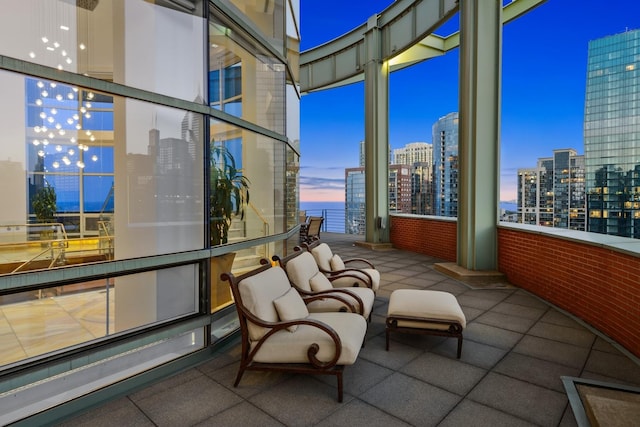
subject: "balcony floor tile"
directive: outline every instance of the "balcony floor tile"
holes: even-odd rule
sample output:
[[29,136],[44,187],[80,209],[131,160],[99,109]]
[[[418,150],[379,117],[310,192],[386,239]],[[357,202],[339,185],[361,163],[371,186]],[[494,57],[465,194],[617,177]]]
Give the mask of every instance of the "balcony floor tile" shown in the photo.
[[[359,257],[372,259],[381,272],[382,285],[376,299],[364,346],[355,364],[344,369],[344,403],[338,403],[335,377],[309,376],[277,373],[247,372],[237,388],[232,387],[240,360],[239,344],[218,351],[210,361],[130,395],[105,404],[62,424],[68,426],[144,425],[341,426],[365,425],[371,427],[487,425],[508,426],[554,425],[573,427],[576,422],[560,380],[563,375],[640,386],[640,365],[600,335],[578,321],[521,289],[478,289],[434,271],[431,264],[442,260],[398,250],[377,251],[353,245],[361,236],[323,233],[322,237],[344,258]],[[403,288],[440,290],[456,294],[467,319],[461,359],[456,359],[457,339],[397,333],[391,335],[390,350],[385,350],[385,320],[390,292]]]

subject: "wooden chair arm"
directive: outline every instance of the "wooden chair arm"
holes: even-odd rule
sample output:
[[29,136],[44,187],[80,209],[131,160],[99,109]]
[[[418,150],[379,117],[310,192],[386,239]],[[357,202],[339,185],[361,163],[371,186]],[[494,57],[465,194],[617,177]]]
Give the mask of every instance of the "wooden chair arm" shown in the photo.
[[375,269],[374,265],[368,260],[363,258],[353,258],[351,259],[343,260],[343,262],[345,265],[345,266],[350,263],[356,263],[358,262],[366,264],[369,268]]
[[315,319],[304,318],[278,322],[268,322],[262,321],[254,316],[251,317],[257,320],[256,325],[264,327],[271,328],[253,347],[249,356],[252,361],[255,355],[266,341],[270,337],[277,332],[288,327],[298,325],[308,325],[319,329],[326,333],[331,338],[334,343],[334,354],[331,360],[324,362],[320,361],[316,356],[319,352],[320,346],[314,342],[310,343],[306,353],[310,364],[319,369],[327,369],[336,365],[341,354],[342,346],[341,339],[335,330],[325,323]]
[[[344,289],[337,288],[321,291],[305,291],[292,284],[293,287],[299,292],[306,304],[308,304],[313,301],[325,299],[333,299],[345,304],[352,313],[364,314],[364,304],[360,296],[353,294]],[[351,302],[349,298],[355,299],[357,307]]]
[[349,268],[344,270],[338,270],[327,272],[327,277],[331,282],[342,278],[350,277],[356,279],[356,283],[359,284],[360,281],[364,282],[367,287],[373,289],[373,280],[370,274],[362,270]]

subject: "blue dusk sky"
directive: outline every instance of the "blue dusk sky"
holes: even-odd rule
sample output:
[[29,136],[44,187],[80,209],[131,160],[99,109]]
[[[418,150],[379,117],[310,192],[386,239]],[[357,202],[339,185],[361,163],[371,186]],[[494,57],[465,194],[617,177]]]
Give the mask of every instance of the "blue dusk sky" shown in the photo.
[[[573,148],[583,155],[583,121],[588,41],[640,28],[640,0],[548,0],[540,6],[505,26],[503,33],[501,157],[501,201],[516,200],[516,169],[535,166],[539,157],[551,157],[554,149]],[[301,102],[301,201],[344,201],[344,169],[358,166],[359,144],[364,138],[364,84],[356,83],[345,87],[303,95]],[[391,74],[389,94],[389,139],[392,150],[411,142],[432,142],[431,127],[441,117],[458,109],[458,48],[442,56]],[[345,1],[328,0],[318,1],[302,0],[301,5],[301,52],[342,35],[390,5],[392,0]],[[459,18],[457,14],[435,34],[447,35],[457,30]]]

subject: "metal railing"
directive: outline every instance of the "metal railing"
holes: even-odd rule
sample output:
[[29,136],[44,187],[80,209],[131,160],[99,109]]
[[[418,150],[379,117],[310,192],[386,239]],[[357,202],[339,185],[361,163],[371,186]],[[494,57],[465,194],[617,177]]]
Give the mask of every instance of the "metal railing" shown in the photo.
[[364,234],[365,230],[365,221],[364,210],[360,209],[355,210],[335,209],[306,209],[306,216],[322,216],[324,219],[321,229],[322,232],[329,232],[347,234]]
[[[65,264],[65,251],[69,244],[69,240],[63,223],[37,223],[35,224],[16,224],[4,225],[5,230],[10,230],[7,234],[12,239],[17,238],[19,244],[28,244],[29,241],[40,241],[40,251],[33,254],[24,262],[17,266],[11,273],[15,273],[26,268],[31,264],[39,260],[48,260],[48,268]],[[17,242],[10,242],[9,245],[15,244]]]

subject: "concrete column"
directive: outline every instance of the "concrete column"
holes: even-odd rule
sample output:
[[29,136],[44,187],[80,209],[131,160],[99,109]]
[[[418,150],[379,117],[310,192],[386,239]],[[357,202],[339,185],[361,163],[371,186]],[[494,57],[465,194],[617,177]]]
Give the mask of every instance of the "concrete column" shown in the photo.
[[502,0],[460,0],[460,76],[459,113],[459,178],[457,264],[469,270],[497,270],[497,227],[499,203],[499,185],[501,69],[502,31],[501,17],[502,11]]
[[365,37],[365,45],[366,59],[364,73],[365,95],[365,191],[366,205],[365,219],[366,223],[365,238],[367,243],[389,243],[388,160],[389,153],[388,130],[388,76],[389,70],[388,63],[381,60],[381,44],[382,38],[377,22],[377,16],[372,16],[368,22],[368,28]]

